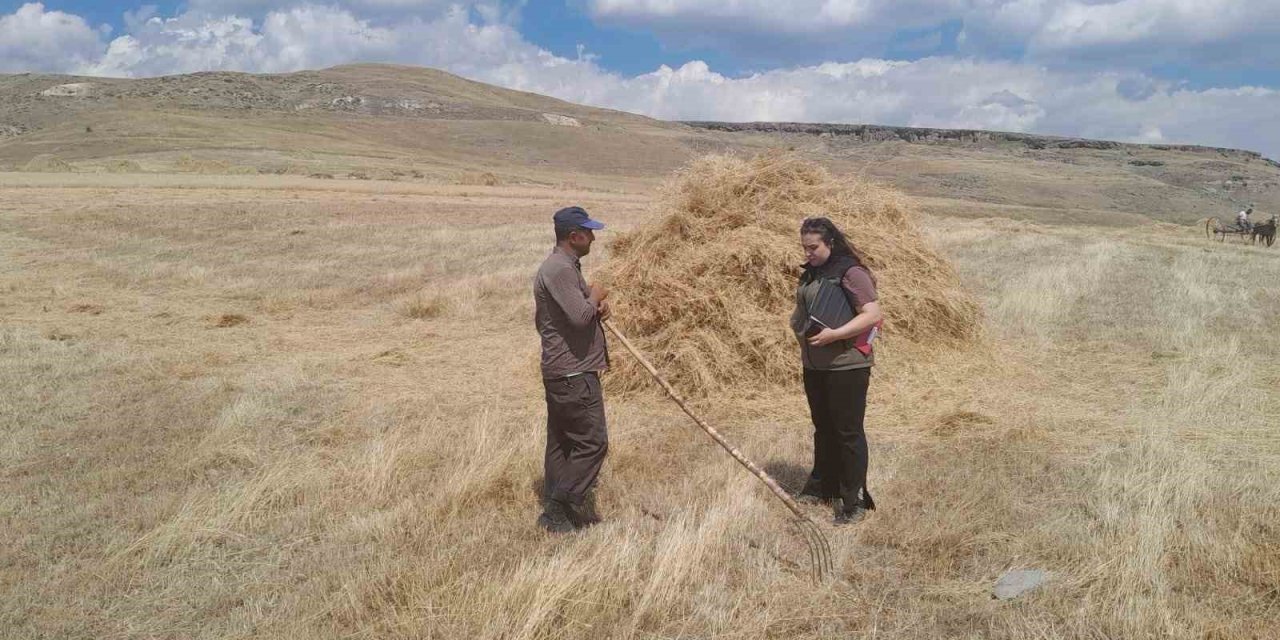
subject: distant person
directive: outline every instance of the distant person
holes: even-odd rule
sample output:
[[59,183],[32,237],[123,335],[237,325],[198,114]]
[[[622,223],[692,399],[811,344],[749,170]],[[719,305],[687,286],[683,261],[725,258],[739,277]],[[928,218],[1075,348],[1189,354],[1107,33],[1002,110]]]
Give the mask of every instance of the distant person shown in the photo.
[[544,465],[545,477],[545,504],[537,523],[551,533],[566,533],[599,521],[586,505],[587,494],[594,487],[608,448],[603,396],[599,374],[608,367],[607,347],[602,322],[610,317],[606,288],[598,284],[587,285],[582,276],[580,259],[589,254],[596,230],[605,229],[603,224],[594,220],[580,207],[567,207],[553,214],[556,246],[540,266],[534,280],[535,324],[541,340],[541,366],[547,409],[547,436]]
[[1240,211],[1237,215],[1236,223],[1239,228],[1244,231],[1249,231],[1252,227],[1250,217],[1253,211],[1253,207],[1250,206],[1245,209]]
[[875,505],[866,485],[869,458],[864,419],[871,369],[874,363],[872,345],[883,319],[877,299],[875,278],[838,228],[827,217],[806,218],[800,229],[800,241],[807,258],[796,294],[796,307],[790,323],[800,343],[804,385],[814,427],[814,465],[800,498],[802,502],[831,504],[835,509],[835,524],[849,524],[861,520]]

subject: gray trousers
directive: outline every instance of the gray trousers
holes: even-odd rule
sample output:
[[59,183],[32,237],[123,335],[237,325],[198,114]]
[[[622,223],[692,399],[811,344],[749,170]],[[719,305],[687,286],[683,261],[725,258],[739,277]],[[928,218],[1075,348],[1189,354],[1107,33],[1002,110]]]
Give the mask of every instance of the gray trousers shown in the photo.
[[596,373],[585,373],[574,377],[544,380],[547,409],[547,435],[544,473],[547,498],[581,505],[596,481],[608,449],[608,440],[601,383]]

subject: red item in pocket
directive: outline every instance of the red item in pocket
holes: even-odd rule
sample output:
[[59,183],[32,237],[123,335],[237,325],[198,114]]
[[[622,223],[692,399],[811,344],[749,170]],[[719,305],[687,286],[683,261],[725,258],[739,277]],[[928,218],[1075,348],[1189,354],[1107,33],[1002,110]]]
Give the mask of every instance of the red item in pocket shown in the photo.
[[883,321],[879,321],[867,330],[855,337],[854,347],[865,356],[871,356],[873,349],[873,342],[878,336]]

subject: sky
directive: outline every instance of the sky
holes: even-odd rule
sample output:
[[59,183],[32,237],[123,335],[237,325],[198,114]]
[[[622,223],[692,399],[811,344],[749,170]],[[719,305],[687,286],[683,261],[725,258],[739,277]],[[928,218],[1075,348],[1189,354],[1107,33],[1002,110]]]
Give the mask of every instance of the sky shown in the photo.
[[0,0],[0,73],[42,72],[125,77],[144,77],[212,70],[276,73],[358,62],[388,62],[435,67],[483,82],[666,119],[831,122],[999,130],[1156,143],[1198,144],[1249,149],[1280,159],[1280,0],[421,0]]

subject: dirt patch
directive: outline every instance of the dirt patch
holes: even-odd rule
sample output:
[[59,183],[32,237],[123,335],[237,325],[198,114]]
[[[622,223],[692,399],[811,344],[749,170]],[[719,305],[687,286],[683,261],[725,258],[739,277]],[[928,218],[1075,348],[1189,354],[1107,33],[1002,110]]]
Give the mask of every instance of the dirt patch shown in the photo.
[[214,328],[229,328],[243,325],[249,323],[249,318],[240,314],[223,314],[216,319],[213,323]]
[[942,415],[930,431],[935,435],[942,436],[948,436],[970,431],[975,427],[988,426],[994,424],[994,419],[990,416],[979,412],[964,410],[957,410]]
[[97,304],[87,303],[82,303],[74,305],[67,310],[71,313],[81,313],[95,316],[102,314],[106,309],[102,306]]

